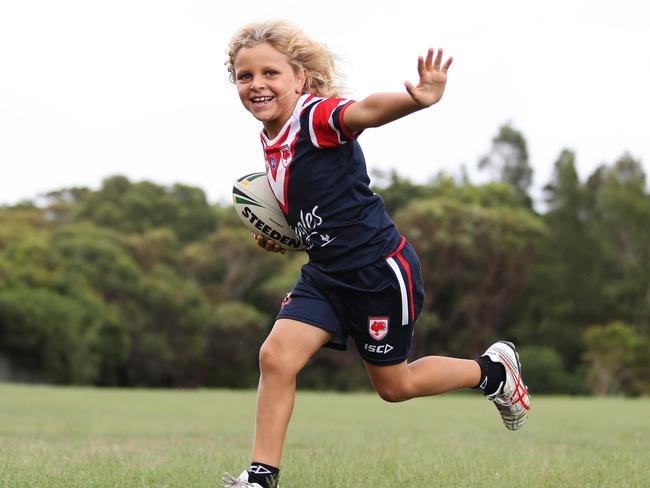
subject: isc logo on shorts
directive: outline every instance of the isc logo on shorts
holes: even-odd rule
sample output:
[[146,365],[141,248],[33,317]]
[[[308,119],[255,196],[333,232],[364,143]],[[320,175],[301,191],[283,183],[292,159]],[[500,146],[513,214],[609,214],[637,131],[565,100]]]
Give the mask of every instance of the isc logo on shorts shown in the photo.
[[385,338],[388,333],[389,327],[389,317],[368,317],[369,324],[368,329],[371,337],[375,340],[380,341]]
[[366,344],[368,343],[364,344],[364,349],[369,352],[381,354],[385,354],[393,350],[395,348],[389,344],[376,345],[372,344]]

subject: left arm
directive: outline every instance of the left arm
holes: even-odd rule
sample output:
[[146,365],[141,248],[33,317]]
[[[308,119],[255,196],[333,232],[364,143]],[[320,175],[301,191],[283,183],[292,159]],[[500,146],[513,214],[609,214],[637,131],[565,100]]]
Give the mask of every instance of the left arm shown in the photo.
[[416,86],[407,81],[405,83],[406,93],[377,93],[349,106],[343,114],[343,121],[347,129],[351,132],[356,132],[367,128],[380,126],[437,103],[442,98],[447,80],[447,72],[454,58],[449,57],[443,65],[442,62],[443,51],[439,48],[434,61],[433,56],[434,50],[430,47],[425,60],[421,55],[418,59],[418,67],[419,81]]

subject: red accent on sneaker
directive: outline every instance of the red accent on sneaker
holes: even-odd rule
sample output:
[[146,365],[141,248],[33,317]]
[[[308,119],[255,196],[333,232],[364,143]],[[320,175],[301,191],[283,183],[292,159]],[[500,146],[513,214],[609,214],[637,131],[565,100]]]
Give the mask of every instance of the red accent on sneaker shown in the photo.
[[525,410],[529,410],[529,404],[523,400],[527,393],[527,389],[523,384],[521,380],[521,375],[514,370],[506,357],[500,354],[503,363],[509,370],[510,374],[516,377],[515,387],[513,392],[509,400],[511,404],[519,403],[523,406]]

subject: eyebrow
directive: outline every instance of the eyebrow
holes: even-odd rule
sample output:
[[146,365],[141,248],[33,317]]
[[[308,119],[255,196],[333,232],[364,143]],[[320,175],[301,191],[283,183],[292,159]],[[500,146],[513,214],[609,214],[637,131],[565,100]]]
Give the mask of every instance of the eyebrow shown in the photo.
[[[276,65],[264,65],[258,70],[262,72],[270,71],[274,71],[281,72],[282,68]],[[235,69],[235,76],[239,75],[241,73],[250,73],[252,70],[248,68],[244,67],[243,67],[239,69]]]

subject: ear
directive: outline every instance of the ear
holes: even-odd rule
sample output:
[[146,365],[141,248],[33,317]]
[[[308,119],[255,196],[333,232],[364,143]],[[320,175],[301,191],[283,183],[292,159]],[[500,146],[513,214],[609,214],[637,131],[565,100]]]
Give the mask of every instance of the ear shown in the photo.
[[305,86],[307,77],[307,69],[303,67],[303,68],[299,69],[297,75],[296,83],[296,87],[295,89],[296,93],[303,93],[304,91]]

